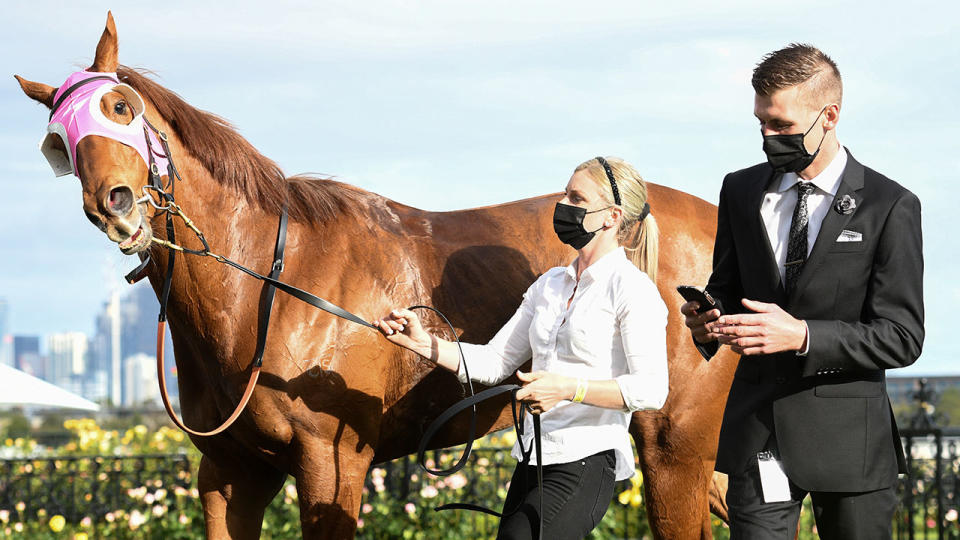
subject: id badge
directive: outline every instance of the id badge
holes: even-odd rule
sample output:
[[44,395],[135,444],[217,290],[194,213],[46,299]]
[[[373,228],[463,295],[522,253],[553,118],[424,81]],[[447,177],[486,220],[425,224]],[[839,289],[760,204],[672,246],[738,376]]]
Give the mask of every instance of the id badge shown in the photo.
[[772,452],[768,451],[764,451],[757,454],[763,499],[765,503],[790,501],[791,497],[789,485],[789,481],[783,470],[781,461],[775,458]]

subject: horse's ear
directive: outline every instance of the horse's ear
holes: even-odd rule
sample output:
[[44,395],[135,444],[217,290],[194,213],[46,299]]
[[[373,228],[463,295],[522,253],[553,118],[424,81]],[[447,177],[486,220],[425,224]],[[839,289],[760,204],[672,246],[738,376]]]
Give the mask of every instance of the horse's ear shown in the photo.
[[24,79],[17,75],[14,75],[26,95],[34,100],[43,104],[50,108],[53,106],[53,101],[57,88],[41,83],[31,81]]
[[116,29],[112,13],[108,10],[106,25],[103,33],[96,49],[95,57],[93,65],[89,69],[90,71],[112,73],[116,72],[118,65],[118,46]]

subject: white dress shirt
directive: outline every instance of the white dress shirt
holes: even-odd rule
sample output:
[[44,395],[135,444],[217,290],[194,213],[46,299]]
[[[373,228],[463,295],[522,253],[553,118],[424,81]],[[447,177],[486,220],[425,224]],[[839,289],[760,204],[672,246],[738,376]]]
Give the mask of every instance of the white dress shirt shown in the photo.
[[[796,173],[790,172],[783,175],[779,183],[774,182],[764,197],[760,210],[770,244],[777,262],[782,283],[785,283],[785,267],[791,222],[798,199],[798,193],[794,186],[802,181]],[[841,145],[835,157],[820,174],[808,181],[815,186],[815,190],[808,196],[807,205],[809,218],[808,227],[807,256],[811,252],[824,219],[828,212],[839,187],[847,161],[846,151]]]
[[[578,283],[576,276],[576,261],[569,266],[551,268],[527,289],[517,312],[487,345],[462,344],[471,379],[491,386],[506,378],[532,356],[532,371],[545,371],[588,380],[617,380],[626,409],[618,410],[565,401],[541,415],[543,461],[545,465],[571,462],[610,449],[615,449],[617,481],[634,475],[634,459],[627,430],[631,412],[642,409],[659,409],[665,401],[668,391],[666,344],[667,310],[654,283],[627,258],[622,247],[603,256],[584,271]],[[521,458],[519,443],[529,448],[533,437],[532,418],[527,414],[525,435],[514,445],[512,456]],[[462,361],[458,374],[461,381],[467,382]],[[536,463],[535,452],[531,457],[531,465]]]

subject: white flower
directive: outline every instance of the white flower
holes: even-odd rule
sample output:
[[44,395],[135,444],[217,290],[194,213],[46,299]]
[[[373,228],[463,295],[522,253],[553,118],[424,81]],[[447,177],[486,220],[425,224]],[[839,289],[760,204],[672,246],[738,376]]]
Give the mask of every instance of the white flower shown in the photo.
[[147,521],[147,516],[141,513],[137,510],[133,510],[129,517],[129,525],[132,530],[136,529],[142,525]]

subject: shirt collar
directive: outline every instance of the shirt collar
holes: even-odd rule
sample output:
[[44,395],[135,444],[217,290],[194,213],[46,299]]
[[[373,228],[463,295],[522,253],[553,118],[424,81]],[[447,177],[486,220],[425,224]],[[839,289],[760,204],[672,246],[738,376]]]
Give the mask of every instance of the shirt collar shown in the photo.
[[[601,258],[593,262],[582,274],[581,279],[587,282],[600,280],[609,276],[621,261],[627,260],[624,248],[620,246],[615,249],[602,256]],[[571,264],[566,267],[566,274],[576,281],[578,257]]]
[[[847,161],[847,156],[846,151],[842,145],[839,145],[839,150],[833,159],[821,173],[808,181],[822,191],[826,192],[833,196],[837,193]],[[785,173],[781,179],[777,192],[781,193],[792,188],[800,179],[796,173]]]

